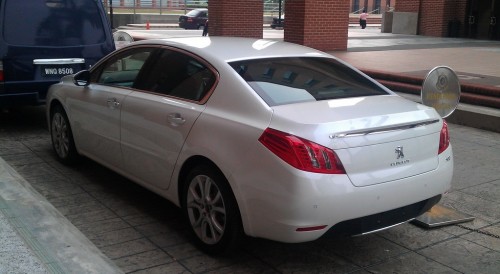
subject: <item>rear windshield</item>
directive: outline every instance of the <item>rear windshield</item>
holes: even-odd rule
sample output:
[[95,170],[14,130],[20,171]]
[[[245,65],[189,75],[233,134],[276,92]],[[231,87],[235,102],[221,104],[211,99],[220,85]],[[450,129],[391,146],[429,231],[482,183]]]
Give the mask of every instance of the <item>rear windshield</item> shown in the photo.
[[230,64],[257,93],[265,100],[268,105],[272,106],[305,102],[377,95],[386,95],[387,92],[364,76],[335,60],[327,58],[309,57],[288,57],[286,58],[279,58],[247,60],[232,62]]
[[105,41],[105,33],[98,0],[38,0],[34,1],[18,0],[3,0],[5,6],[3,26],[4,38],[8,44],[31,46],[75,46],[97,44]]

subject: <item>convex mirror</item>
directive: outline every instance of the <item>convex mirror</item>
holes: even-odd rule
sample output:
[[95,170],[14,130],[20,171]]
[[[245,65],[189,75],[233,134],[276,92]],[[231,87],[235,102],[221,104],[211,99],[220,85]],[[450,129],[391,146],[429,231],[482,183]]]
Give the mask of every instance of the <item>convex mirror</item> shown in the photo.
[[115,44],[115,48],[118,49],[122,48],[127,45],[133,42],[134,42],[134,40],[132,36],[126,32],[122,31],[117,31],[113,33],[113,37]]
[[427,75],[423,83],[421,93],[421,99],[423,104],[434,108],[439,113],[442,118],[446,118],[453,113],[458,105],[460,97],[461,89],[458,77],[454,71],[450,68],[445,66],[439,66],[432,69]]

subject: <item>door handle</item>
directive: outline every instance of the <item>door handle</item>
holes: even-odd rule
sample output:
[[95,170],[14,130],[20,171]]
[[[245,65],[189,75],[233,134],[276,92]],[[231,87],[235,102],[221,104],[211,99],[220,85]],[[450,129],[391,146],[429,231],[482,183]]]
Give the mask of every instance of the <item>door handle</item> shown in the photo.
[[107,101],[108,107],[112,109],[114,109],[120,106],[120,104],[116,98],[109,98]]
[[186,120],[178,113],[172,113],[168,115],[168,120],[170,124],[174,126],[178,126],[184,124]]

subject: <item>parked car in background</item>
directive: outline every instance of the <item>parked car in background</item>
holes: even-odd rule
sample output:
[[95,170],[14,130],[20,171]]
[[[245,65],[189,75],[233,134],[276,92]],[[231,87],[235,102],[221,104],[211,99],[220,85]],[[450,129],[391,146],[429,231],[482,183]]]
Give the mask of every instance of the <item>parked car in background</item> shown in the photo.
[[277,28],[282,28],[284,27],[285,19],[283,14],[281,18],[281,19],[278,17],[273,17],[272,21],[270,25],[270,27],[274,29]]
[[453,155],[447,125],[434,108],[413,102],[399,96],[351,66],[328,54],[300,45],[269,40],[231,37],[199,37],[136,41],[109,55],[87,71],[68,76],[50,88],[47,105],[47,116],[55,154],[61,162],[72,163],[81,155],[87,156],[166,198],[182,209],[195,242],[208,253],[218,253],[236,245],[243,234],[284,242],[295,243],[316,240],[326,233],[337,235],[358,235],[376,231],[409,221],[430,209],[450,187],[453,174]]
[[30,0],[1,0],[0,5],[0,26],[2,34],[0,38],[0,107],[11,107],[21,105],[37,105],[45,103],[46,94],[49,86],[59,81],[62,76],[75,73],[83,69],[88,69],[104,56],[113,51],[115,47],[109,22],[101,1],[89,0],[52,0],[48,1]]
[[198,9],[194,9],[189,12],[185,15],[181,15],[179,18],[179,26],[180,28],[189,29],[199,29],[203,27],[208,19],[208,9],[204,8],[200,8]]

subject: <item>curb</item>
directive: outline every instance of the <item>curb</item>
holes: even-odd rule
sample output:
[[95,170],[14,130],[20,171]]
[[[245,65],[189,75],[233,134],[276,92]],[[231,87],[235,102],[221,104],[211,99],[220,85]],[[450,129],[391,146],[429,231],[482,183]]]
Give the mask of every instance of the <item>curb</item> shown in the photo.
[[[476,84],[460,83],[461,91],[460,102],[470,104],[493,108],[500,109],[500,88]],[[393,90],[412,94],[419,95],[424,78],[384,72],[375,70],[365,69],[360,69],[366,74]]]
[[[446,118],[447,122],[500,133],[500,89],[479,85],[461,84],[461,90],[466,92],[461,92],[460,102],[456,109],[451,115]],[[401,96],[413,101],[420,103],[421,101],[420,95],[421,91],[421,87],[424,79],[420,77],[407,76],[372,70],[362,70],[363,72],[390,89],[396,92]],[[498,97],[486,95],[482,95],[485,94],[497,95]],[[482,93],[482,94],[475,94],[471,92]]]
[[[108,258],[48,201],[34,189],[22,176],[0,157],[0,209],[16,232],[18,241],[22,241],[32,252],[33,259],[37,258],[49,273],[124,273]],[[7,266],[23,264],[23,258],[14,258],[7,262]]]

